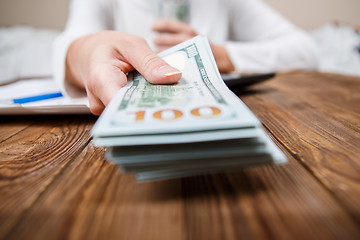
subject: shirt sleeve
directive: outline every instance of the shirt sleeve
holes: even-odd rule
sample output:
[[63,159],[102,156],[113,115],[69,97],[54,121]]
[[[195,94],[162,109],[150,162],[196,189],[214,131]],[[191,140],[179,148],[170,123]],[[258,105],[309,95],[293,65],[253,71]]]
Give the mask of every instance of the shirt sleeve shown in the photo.
[[255,73],[268,72],[287,71],[297,69],[316,69],[318,62],[318,50],[314,41],[306,32],[299,29],[271,8],[261,0],[232,0],[230,6],[229,12],[231,21],[230,26],[230,41],[226,42],[225,46],[237,72],[244,73]]
[[72,85],[65,81],[65,61],[68,48],[73,41],[82,36],[111,28],[111,13],[101,0],[72,0],[70,4],[69,15],[65,29],[55,41],[53,45],[53,68],[54,78],[61,88],[64,95],[74,98],[86,97],[86,92]]

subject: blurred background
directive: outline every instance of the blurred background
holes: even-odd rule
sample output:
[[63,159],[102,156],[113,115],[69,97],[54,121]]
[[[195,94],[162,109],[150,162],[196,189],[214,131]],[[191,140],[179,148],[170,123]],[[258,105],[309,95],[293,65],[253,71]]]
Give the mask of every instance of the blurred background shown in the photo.
[[[313,30],[331,22],[338,21],[350,24],[357,26],[360,25],[360,0],[318,0],[314,1],[310,0],[264,0],[298,26],[306,30]],[[59,30],[63,29],[67,16],[69,0],[0,0],[0,26],[24,25],[24,24],[36,27],[57,29]]]
[[[18,79],[26,79],[40,77],[52,77],[51,61],[52,57],[52,43],[64,28],[68,14],[69,0],[0,0],[0,84],[6,84]],[[360,76],[360,0],[263,0],[299,27],[309,32],[318,44],[320,55],[319,71],[338,73],[348,75]]]

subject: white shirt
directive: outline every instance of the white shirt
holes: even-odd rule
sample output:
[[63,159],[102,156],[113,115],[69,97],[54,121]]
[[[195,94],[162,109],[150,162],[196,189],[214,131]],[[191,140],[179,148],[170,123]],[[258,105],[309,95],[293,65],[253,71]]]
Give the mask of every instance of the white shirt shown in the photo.
[[[276,12],[261,0],[190,0],[190,24],[197,33],[208,37],[209,41],[218,44],[224,45],[237,72],[242,73],[257,73],[287,71],[297,69],[316,69],[318,57],[317,47],[309,35],[296,27]],[[57,81],[64,83],[65,58],[68,46],[78,37],[103,30],[114,30],[138,35],[144,37],[148,42],[150,46],[154,48],[152,40],[155,34],[151,31],[153,24],[157,17],[155,0],[72,0],[70,7],[69,18],[64,32],[59,36],[54,46],[54,73]],[[65,83],[65,89],[68,94],[75,96],[74,90]]]

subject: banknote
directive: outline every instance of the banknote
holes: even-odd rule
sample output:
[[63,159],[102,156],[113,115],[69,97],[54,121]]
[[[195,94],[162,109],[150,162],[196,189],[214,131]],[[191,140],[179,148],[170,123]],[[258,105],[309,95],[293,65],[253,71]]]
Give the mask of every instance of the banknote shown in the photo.
[[237,139],[242,138],[257,137],[257,132],[256,128],[252,128],[247,128],[218,130],[196,131],[186,131],[175,133],[157,133],[142,135],[132,135],[100,137],[95,137],[94,140],[97,146],[124,146],[143,145],[166,144],[178,144],[192,142],[204,142],[216,140]]
[[158,180],[221,172],[240,169],[247,166],[252,166],[262,164],[283,164],[288,161],[284,155],[264,132],[259,129],[257,138],[247,138],[235,140],[214,141],[186,144],[153,145],[124,147],[112,147],[107,153],[107,159],[120,167],[121,172],[128,173],[136,173],[138,181]]
[[[146,164],[150,163],[159,164],[164,162],[185,161],[191,159],[207,159],[211,158],[239,156],[239,153],[243,155],[257,153],[268,152],[265,143],[256,139],[242,139],[240,140],[236,140],[212,141],[208,142],[179,144],[157,145],[132,146],[120,147],[113,147],[107,153],[107,158],[120,165],[125,164],[128,166]],[[140,151],[142,155],[138,155]],[[142,157],[146,155],[146,158]]]
[[[138,136],[142,145],[146,142],[152,143],[147,136],[153,139],[158,144],[171,142],[176,144],[176,134],[189,133],[188,137],[178,139],[182,142],[190,142],[223,139],[227,134],[231,139],[231,132],[236,130],[253,128],[260,125],[259,121],[239,98],[228,89],[222,80],[218,71],[207,39],[202,36],[198,36],[166,51],[160,55],[170,64],[182,71],[182,79],[175,85],[154,85],[148,82],[143,76],[138,73],[133,74],[125,87],[118,92],[95,125],[92,131],[95,141],[98,145],[117,146],[119,142],[111,144],[110,138],[131,138]],[[169,141],[172,133],[175,137]],[[207,139],[204,135],[210,135]],[[134,142],[130,139],[126,141]]]
[[182,78],[178,83],[171,85],[154,85],[148,82],[143,76],[136,72],[130,75],[127,85],[118,92],[95,124],[92,132],[95,145],[109,147],[106,156],[107,160],[117,165],[122,173],[135,173],[138,181],[158,180],[235,170],[247,166],[262,164],[282,164],[287,162],[286,157],[263,130],[260,122],[241,100],[228,89],[221,78],[208,41],[203,36],[198,36],[169,49],[159,55],[170,64],[182,72]]
[[118,164],[137,165],[152,163],[158,163],[166,161],[171,161],[195,159],[205,159],[223,157],[221,158],[238,156],[242,155],[270,153],[274,156],[274,160],[278,163],[283,162],[283,155],[272,150],[277,148],[267,136],[258,128],[256,137],[252,136],[252,137],[237,139],[230,139],[218,141],[208,141],[191,143],[156,145],[140,145],[113,147],[107,153],[107,158]]

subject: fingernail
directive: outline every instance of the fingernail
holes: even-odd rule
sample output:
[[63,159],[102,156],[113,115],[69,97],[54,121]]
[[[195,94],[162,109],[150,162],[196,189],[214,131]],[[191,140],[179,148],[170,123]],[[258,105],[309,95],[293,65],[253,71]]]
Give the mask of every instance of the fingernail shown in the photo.
[[169,65],[164,65],[158,68],[158,73],[166,76],[170,76],[180,74],[182,73],[178,70],[174,68]]

